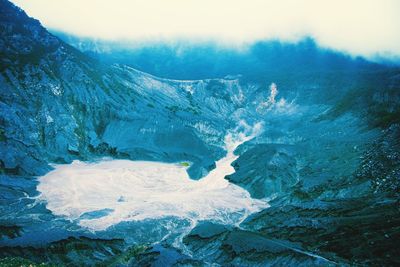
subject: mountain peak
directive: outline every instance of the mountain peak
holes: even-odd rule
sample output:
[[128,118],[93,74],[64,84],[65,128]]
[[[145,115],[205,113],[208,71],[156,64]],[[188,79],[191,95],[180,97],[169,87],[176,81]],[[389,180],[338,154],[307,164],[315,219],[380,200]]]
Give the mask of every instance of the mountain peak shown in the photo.
[[33,25],[34,23],[36,26],[40,26],[42,27],[40,23],[37,19],[32,18],[27,15],[24,10],[23,10],[9,1],[7,0],[0,0],[0,21],[2,24],[6,23],[13,24],[29,24]]
[[23,10],[6,0],[0,0],[0,52],[1,58],[0,63],[2,69],[6,67],[12,62],[13,65],[20,63],[37,61],[47,52],[55,51],[60,45],[60,40],[51,34],[41,25],[39,21],[28,16]]

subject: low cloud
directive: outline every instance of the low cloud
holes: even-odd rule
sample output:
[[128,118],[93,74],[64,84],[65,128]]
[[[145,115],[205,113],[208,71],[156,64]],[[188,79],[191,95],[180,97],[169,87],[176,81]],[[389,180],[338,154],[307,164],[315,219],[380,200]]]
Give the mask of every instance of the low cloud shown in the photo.
[[213,40],[231,45],[240,46],[259,40],[268,39],[278,39],[286,41],[295,41],[305,36],[312,36],[320,45],[349,53],[355,55],[389,57],[399,57],[400,50],[400,0],[334,0],[330,1],[310,0],[299,1],[291,0],[235,0],[169,0],[115,0],[111,1],[101,0],[62,0],[58,1],[48,0],[11,0],[30,15],[38,19],[47,27],[64,31],[75,35],[114,40],[123,39],[143,42],[150,41],[162,41],[178,39]]

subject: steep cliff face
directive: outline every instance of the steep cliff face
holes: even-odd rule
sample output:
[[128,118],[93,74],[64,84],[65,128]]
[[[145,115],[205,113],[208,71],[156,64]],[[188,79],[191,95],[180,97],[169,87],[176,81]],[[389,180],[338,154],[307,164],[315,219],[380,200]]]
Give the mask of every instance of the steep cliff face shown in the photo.
[[160,79],[125,66],[105,66],[87,57],[49,33],[37,21],[30,18],[21,10],[2,0],[0,22],[1,28],[1,75],[2,151],[1,160],[2,170],[6,173],[37,175],[47,170],[46,162],[70,162],[73,158],[90,159],[96,156],[107,156],[168,161],[188,160],[195,163],[190,171],[194,178],[202,177],[212,166],[213,161],[221,155],[222,151],[219,147],[224,130],[233,120],[226,120],[242,103],[238,97],[241,89],[237,80],[217,80],[177,81]]

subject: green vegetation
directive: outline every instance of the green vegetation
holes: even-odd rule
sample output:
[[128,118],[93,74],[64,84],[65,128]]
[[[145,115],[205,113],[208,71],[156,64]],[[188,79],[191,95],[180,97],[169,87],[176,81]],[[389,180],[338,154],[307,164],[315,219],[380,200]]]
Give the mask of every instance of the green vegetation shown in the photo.
[[131,247],[130,247],[122,253],[113,258],[109,261],[103,263],[107,266],[116,266],[127,265],[132,258],[135,258],[140,254],[142,253],[149,247],[145,245],[136,245]]
[[180,162],[179,164],[180,166],[189,167],[190,165],[190,163],[188,162]]
[[0,142],[4,142],[6,139],[5,133],[4,129],[0,128]]
[[199,111],[200,110],[193,107],[188,107],[184,110],[187,112],[189,112],[195,115],[199,115],[202,113]]
[[44,263],[35,263],[29,260],[23,258],[17,257],[8,257],[0,259],[0,267],[45,267],[56,267],[57,265],[50,264]]
[[395,110],[392,112],[388,111],[382,106],[374,110],[374,112],[376,115],[372,122],[374,126],[385,128],[389,126],[394,123],[400,123],[400,107],[399,107]]
[[326,113],[320,116],[316,121],[327,119],[334,119],[343,115],[348,112],[352,112],[366,119],[370,127],[377,127],[386,128],[394,123],[400,123],[400,108],[396,100],[398,94],[395,89],[379,88],[381,89],[371,88],[359,88],[350,91],[346,94]]
[[174,114],[176,114],[177,111],[183,111],[191,113],[195,115],[201,115],[200,108],[196,106],[188,106],[187,108],[183,108],[175,105],[172,106],[166,106],[165,108],[172,112]]
[[[0,225],[0,238],[6,237],[10,238],[14,238],[20,236],[21,232],[22,232],[22,228],[18,226],[14,225],[8,226],[4,225]],[[3,171],[1,167],[0,172],[1,174]],[[5,173],[5,170],[4,171]]]
[[175,105],[173,106],[166,106],[165,108],[172,112],[174,114],[179,110],[181,109],[177,106]]

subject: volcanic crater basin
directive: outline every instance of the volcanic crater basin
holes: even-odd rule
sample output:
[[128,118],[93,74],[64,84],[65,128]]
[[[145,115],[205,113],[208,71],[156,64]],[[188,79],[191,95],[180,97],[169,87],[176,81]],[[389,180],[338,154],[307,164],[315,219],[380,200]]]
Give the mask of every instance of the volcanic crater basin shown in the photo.
[[192,225],[201,220],[208,220],[225,224],[236,225],[245,219],[248,215],[269,207],[266,199],[253,199],[246,190],[225,180],[224,177],[235,171],[231,164],[237,157],[233,152],[238,145],[252,138],[251,136],[229,134],[225,139],[227,155],[216,162],[216,168],[205,177],[199,180],[192,180],[187,173],[187,165],[144,161],[116,160],[106,160],[90,163],[75,161],[71,164],[55,165],[55,169],[39,179],[39,184],[37,188],[41,193],[39,198],[45,201],[48,209],[54,214],[76,222],[81,226],[92,231],[102,231],[113,225],[123,222],[170,217],[176,217],[193,221]]

